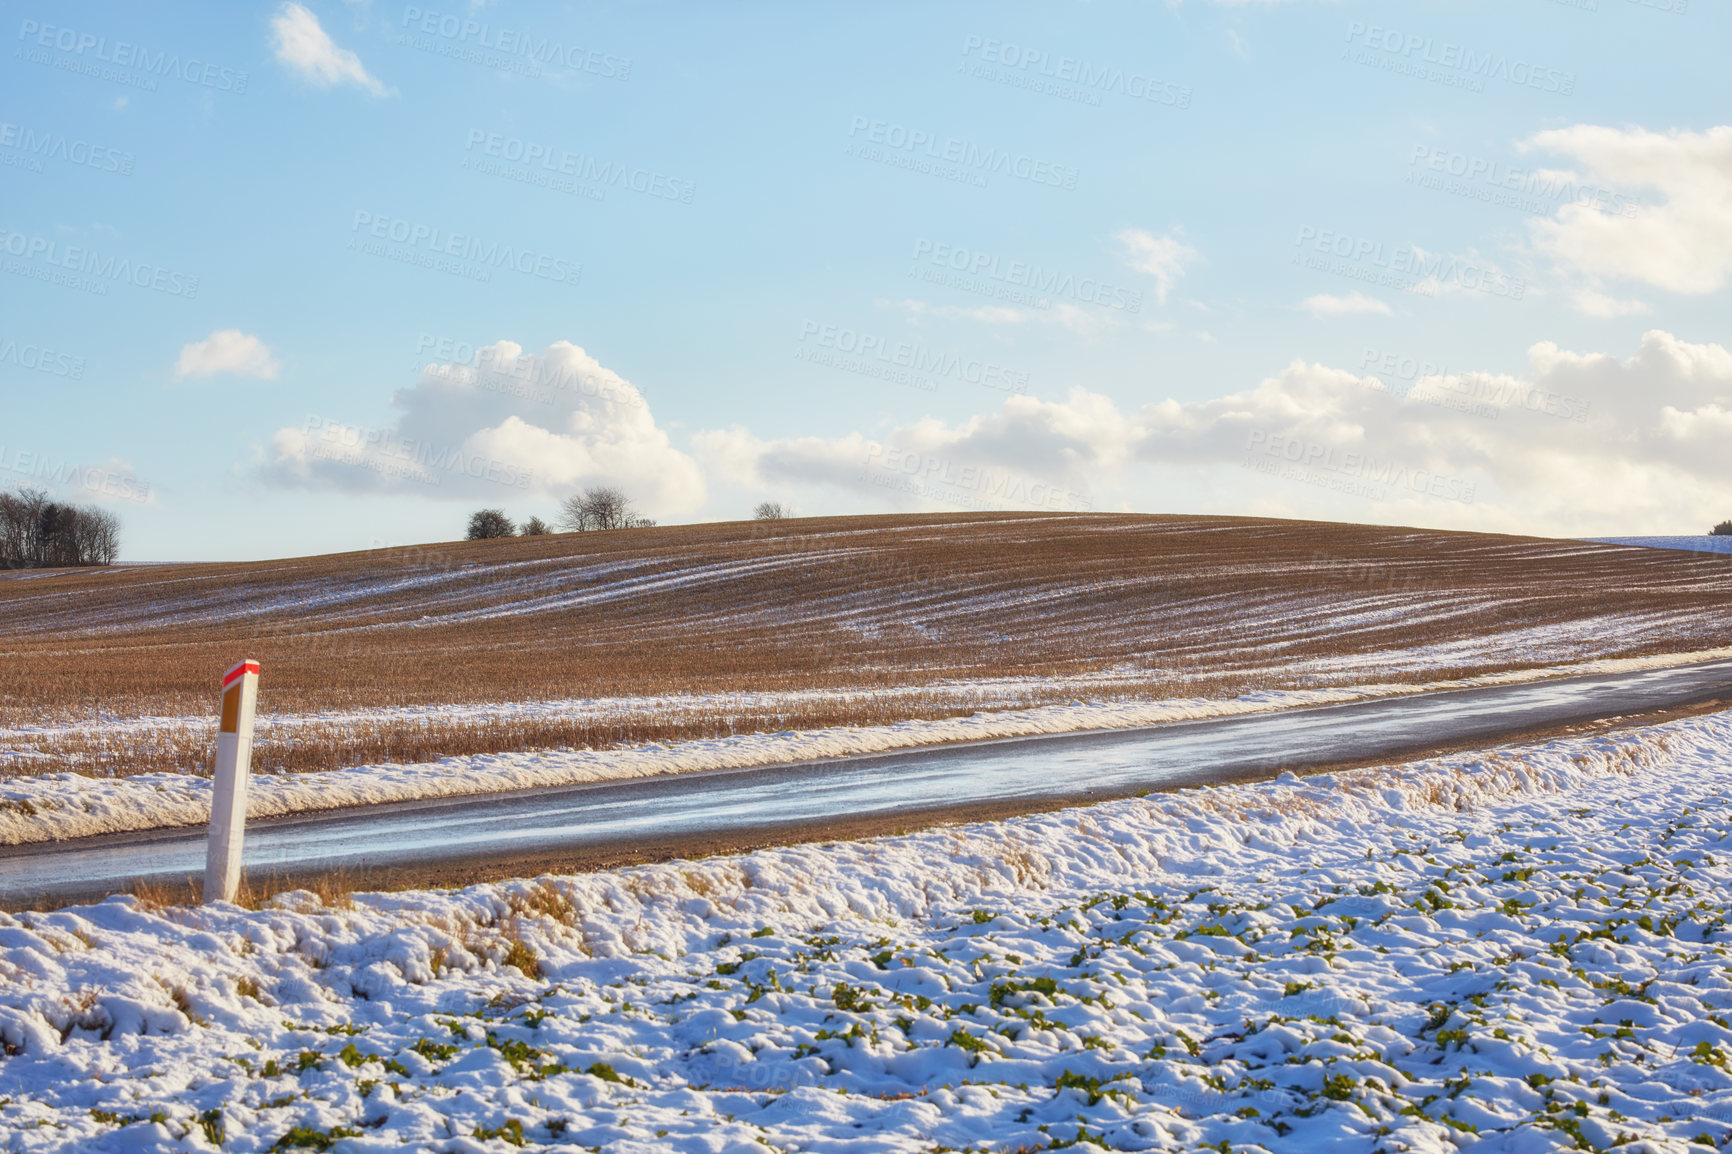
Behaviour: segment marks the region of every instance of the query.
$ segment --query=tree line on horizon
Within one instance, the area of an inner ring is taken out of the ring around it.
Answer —
[[[632,500],[621,489],[611,486],[594,486],[567,498],[562,503],[555,523],[564,532],[581,532],[650,527],[655,526],[655,521],[639,515]],[[479,540],[546,535],[554,531],[537,516],[532,516],[519,525],[500,508],[485,508],[471,513],[466,532],[466,540]],[[754,508],[754,520],[781,520],[792,516],[792,511],[781,502],[763,501]]]
[[[654,521],[639,514],[630,498],[621,489],[611,486],[593,486],[565,499],[561,504],[556,524],[564,532],[582,532],[655,526]],[[470,541],[518,536],[536,536],[550,534],[553,530],[536,515],[518,525],[500,508],[486,508],[474,512],[469,520],[466,536]]]
[[[656,521],[638,515],[632,500],[620,489],[613,486],[596,486],[564,499],[555,523],[563,532],[579,532],[655,526]],[[487,508],[475,512],[470,517],[466,537],[470,540],[546,535],[554,531],[536,515],[518,525],[501,509]],[[768,521],[787,519],[794,515],[793,510],[782,502],[765,500],[754,507],[753,520]],[[1709,530],[1709,536],[1732,536],[1732,519],[1719,522]]]
[[[104,509],[54,501],[42,490],[21,488],[14,492],[0,492],[0,569],[97,566],[111,565],[117,559],[119,546],[119,519]]]

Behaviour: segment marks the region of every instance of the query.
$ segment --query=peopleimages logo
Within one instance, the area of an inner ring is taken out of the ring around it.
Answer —
[[[520,58],[527,63],[540,66],[552,66],[621,81],[629,80],[631,60],[519,29],[494,25],[484,21],[407,6],[404,11],[402,26],[414,32],[437,37],[454,45],[486,52],[495,52],[506,58]]]
[[[618,187],[656,198],[691,204],[695,189],[695,183],[635,166],[599,160],[593,156],[557,147],[478,129],[470,129],[467,138],[465,149],[527,169],[540,169],[549,175],[562,176],[602,187]]]
[[[1480,51],[1450,42],[1357,21],[1350,21],[1346,37],[1347,43],[1383,53],[1383,59],[1414,67],[1428,67],[1456,72],[1481,84],[1487,80],[1499,80],[1517,86],[1566,95],[1573,94],[1575,74],[1492,51]],[[1375,63],[1373,58],[1360,63]]]
[[[936,388],[926,377],[937,376],[1013,393],[1025,392],[1030,374],[952,352],[931,349],[917,341],[894,341],[876,334],[864,333],[845,327],[806,320],[802,327],[800,340],[805,349],[800,355],[803,360],[870,376],[881,376],[931,392]],[[907,370],[898,376],[893,370]]]
[[[0,147],[15,150],[36,161],[47,159],[122,175],[132,175],[135,156],[131,153],[50,132],[40,132],[8,122],[0,122]],[[32,170],[42,171],[39,162]]]
[[[153,89],[156,84],[139,85],[124,74],[106,74],[88,62],[110,65],[117,69],[131,70],[151,78],[175,78],[190,84],[240,94],[247,92],[248,72],[162,51],[126,41],[109,42],[105,37],[26,19],[21,22],[18,38],[28,47],[53,50],[73,59],[54,66]],[[54,63],[42,53],[29,56],[35,63]]]
[[[1402,245],[1386,251],[1384,242],[1302,225],[1297,238],[1294,264],[1434,297],[1438,286],[1444,285],[1520,301],[1525,293],[1525,281],[1474,261],[1447,254],[1428,252],[1414,245]],[[1319,256],[1307,255],[1308,248]]]
[[[991,73],[981,77],[1072,99],[1089,96],[1083,103],[1099,104],[1098,92],[1110,92],[1130,98],[1183,109],[1189,107],[1192,95],[1191,88],[1157,78],[1150,74],[1097,65],[1071,56],[1054,56],[1048,52],[977,35],[965,36],[962,56],[1004,69],[1006,73]],[[1011,78],[1024,76],[1058,83],[1054,85],[1020,84]]]
[[[876,154],[887,148],[890,155],[955,167],[958,173],[975,178],[972,184],[992,175],[1000,175],[1067,190],[1076,189],[1079,172],[1076,168],[1033,157],[1027,154],[982,145],[960,138],[940,135],[927,130],[858,115],[851,118],[849,137],[863,142],[858,155],[891,163],[889,158]]]
[[[1407,183],[1544,215],[1565,203],[1588,205],[1607,215],[1633,217],[1639,214],[1640,204],[1635,198],[1603,187],[1583,184],[1572,176],[1541,168],[1518,168],[1498,160],[1479,157],[1423,144],[1413,147]]]
[[[42,269],[34,264],[8,264],[6,271],[56,283],[106,296],[108,281],[123,281],[137,287],[192,299],[197,297],[199,278],[152,264],[104,254],[85,246],[63,245],[58,241],[0,228],[0,252],[51,267]],[[67,273],[54,272],[63,268]]]
[[[92,495],[146,504],[150,498],[150,485],[129,473],[121,474],[100,466],[86,466],[47,454],[23,450],[0,444],[0,470],[53,486],[72,488]]]
[[[1092,505],[1085,496],[1047,481],[971,463],[960,464],[950,459],[900,447],[873,444],[865,456],[860,479],[881,487],[894,489],[908,494],[978,508],[999,508],[987,502],[1074,512],[1092,511]]]
[[[463,447],[402,437],[393,430],[357,428],[314,416],[307,419],[302,431],[311,442],[305,454],[312,459],[375,471],[383,475],[440,486],[446,475],[452,474],[527,490],[534,481],[534,471],[512,463],[466,451]]]
[[[0,338],[0,365],[10,364],[46,374],[80,380],[84,377],[85,362],[84,358],[29,343],[21,343],[11,339]]]
[[[1131,290],[1090,277],[1078,277],[1023,261],[1003,260],[996,255],[924,239],[917,239],[912,257],[917,264],[927,264],[952,274],[1014,287],[1025,300],[1018,301],[1042,308],[1050,307],[1050,297],[1067,297],[1081,302],[1132,313],[1139,312],[1142,298],[1141,290]]]
[[[1439,363],[1391,351],[1383,351],[1367,346],[1362,354],[1361,369],[1370,368],[1381,376],[1394,376],[1410,385],[1422,378],[1447,374],[1448,370]]]
[[[1257,471],[1317,484],[1351,494],[1382,499],[1388,490],[1403,491],[1471,504],[1475,498],[1475,483],[1424,469],[1416,469],[1390,459],[1380,459],[1369,453],[1343,450],[1294,437],[1254,429],[1248,434],[1246,466]],[[1326,480],[1332,475],[1339,483]]]
[[[354,216],[352,231],[374,240],[390,242],[413,252],[424,250],[428,260],[447,257],[488,268],[508,269],[557,283],[577,285],[581,275],[581,264],[528,249],[486,241],[471,235],[453,232],[389,215],[357,210]]]

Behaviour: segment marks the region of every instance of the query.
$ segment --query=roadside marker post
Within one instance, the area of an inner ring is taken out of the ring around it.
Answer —
[[[243,660],[225,674],[222,681],[222,703],[217,745],[203,902],[233,901],[240,879],[250,760],[260,665],[256,660]]]

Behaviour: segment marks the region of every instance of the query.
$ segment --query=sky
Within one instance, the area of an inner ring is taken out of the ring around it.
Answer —
[[[806,514],[1000,509],[1259,515],[1563,536],[1701,533],[1732,514],[1732,116],[1723,64],[1732,13],[1699,0],[1173,3],[593,4],[360,0],[181,5],[0,3],[0,489],[27,485],[120,515],[124,560],[273,558],[455,539],[478,507],[553,521],[563,499],[590,485],[616,485],[661,524],[740,519],[766,499]]]

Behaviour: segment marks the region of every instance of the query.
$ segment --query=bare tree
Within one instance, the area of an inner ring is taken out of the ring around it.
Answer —
[[[634,514],[631,503],[622,490],[611,486],[596,486],[585,490],[584,497],[585,516],[595,529],[604,530],[623,528]]]
[[[785,519],[791,515],[789,509],[780,502],[776,501],[766,501],[758,503],[753,512],[753,519],[758,520],[778,520]]]
[[[559,524],[567,531],[580,532],[653,526],[654,522],[639,515],[630,500],[621,489],[611,486],[592,486],[562,502]]]
[[[476,511],[469,520],[466,537],[470,540],[494,539],[515,536],[516,528],[512,521],[502,510],[490,508]]]
[[[79,516],[74,528],[74,537],[80,565],[112,565],[117,558],[119,541],[119,520],[112,512],[96,508],[78,509]]]
[[[76,534],[78,515],[72,507],[55,502],[50,502],[41,509],[38,525],[39,564],[56,567],[66,567],[78,564]]]
[[[524,536],[531,536],[548,535],[551,531],[547,525],[537,516],[532,516],[519,527],[519,535]]]
[[[17,568],[25,565],[30,534],[28,528],[30,523],[24,495],[0,491],[0,567]]]
[[[561,502],[560,511],[556,518],[556,524],[563,530],[569,532],[583,532],[591,529],[584,505],[583,494],[575,494],[566,498]]]
[[[53,501],[41,490],[21,489],[15,493],[0,493],[0,568],[108,565],[118,557],[119,521],[112,513],[98,508],[76,506]]]
[[[566,497],[561,503],[560,510],[556,517],[558,527],[567,532],[584,532],[589,528],[583,510],[581,493]]]

